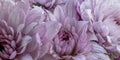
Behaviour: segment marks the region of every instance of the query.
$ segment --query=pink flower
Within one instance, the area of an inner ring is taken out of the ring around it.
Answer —
[[[0,14],[1,12],[0,17],[0,60],[38,60],[39,57],[41,52],[40,53],[40,49],[44,48],[40,45],[42,44],[38,37],[38,33],[43,30],[44,25],[42,24],[40,19],[42,19],[42,17],[41,16],[43,11],[39,10],[42,8],[38,7],[34,7],[33,9],[29,6],[29,2],[27,0],[25,1],[19,1],[15,2],[11,0],[1,0],[0,3]]]
[[[103,1],[105,0],[98,1],[100,0],[86,0],[82,5],[83,10],[82,10],[84,19],[90,21],[91,24],[89,25],[92,27],[91,31],[92,29],[94,30],[90,32],[94,35],[94,37],[96,36],[97,37],[96,41],[107,50],[107,52],[111,53],[108,55],[111,56],[111,54],[113,59],[114,59],[120,56],[120,48],[119,41],[120,43],[119,39],[120,37],[119,35],[120,33],[119,28],[120,30],[119,25],[120,21],[119,23],[120,18],[119,15],[120,15],[119,11],[120,13],[119,7],[120,9],[120,5],[118,1],[119,0],[113,0],[115,1],[111,0],[107,0]],[[93,36],[92,37],[93,39]]]
[[[52,59],[54,58],[55,59],[65,59],[69,60],[71,59],[75,59],[74,57],[78,55],[80,55],[79,60],[81,57],[81,55],[85,55],[84,54],[89,52],[91,49],[90,41],[87,39],[87,34],[88,22],[84,21],[78,21],[73,18],[71,18],[68,16],[64,14],[64,9],[63,11],[62,7],[58,6],[55,8],[54,15],[56,17],[57,21],[58,22],[62,24],[60,30],[59,29],[56,35],[55,35],[52,41],[52,45],[53,45],[51,49],[50,48],[50,52],[49,54],[51,55],[47,55],[44,57],[52,55],[53,56]]]

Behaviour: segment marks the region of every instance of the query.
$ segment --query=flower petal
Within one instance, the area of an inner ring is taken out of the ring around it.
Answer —
[[[83,55],[78,55],[72,58],[75,60],[86,60],[86,57]]]
[[[45,38],[49,40],[53,39],[53,38],[58,32],[61,26],[61,24],[57,22],[47,22],[46,24],[46,28],[47,30],[45,36]]]
[[[8,21],[7,21],[9,25],[15,28],[15,29],[20,25],[18,24],[24,23],[25,17],[24,19],[25,15],[25,14],[23,10],[17,7],[16,8],[15,7],[11,13],[10,13]],[[14,16],[14,17],[13,18],[13,16]]]
[[[33,60],[32,56],[29,54],[25,54],[21,56],[17,59],[20,60]]]

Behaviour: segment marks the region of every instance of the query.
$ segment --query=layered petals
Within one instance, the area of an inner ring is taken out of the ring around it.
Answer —
[[[41,40],[38,39],[37,34],[38,32],[42,30],[44,26],[43,25],[41,21],[38,17],[41,16],[40,14],[43,14],[38,11],[40,10],[36,10],[36,12],[28,12],[33,10],[36,9],[36,8],[31,9],[28,5],[25,4],[29,2],[30,1],[17,1],[15,2],[11,0],[12,1],[5,0],[4,1],[0,1],[1,7],[0,12],[3,14],[0,14],[1,18],[0,16],[0,29],[1,27],[0,32],[0,59],[7,60],[19,60],[17,59],[22,60],[38,60],[38,59],[40,55],[40,51],[39,51],[41,48]],[[28,17],[34,18],[32,19],[31,19],[28,23]],[[34,14],[36,16],[30,16],[30,14]],[[22,7],[21,5],[26,5]],[[8,6],[8,8],[5,7]],[[39,12],[39,16],[38,15]],[[26,6],[28,7],[25,7]]]
[[[81,55],[87,53],[91,50],[91,46],[90,42],[87,38],[87,34],[88,22],[86,21],[78,21],[73,18],[72,18],[69,16],[63,13],[65,12],[63,8],[59,6],[55,8],[55,12],[54,13],[58,22],[62,24],[60,29],[56,35],[55,36],[52,43],[52,47],[50,51],[51,51],[50,54],[55,58],[60,59],[64,59],[68,60],[73,59],[73,57],[78,55],[81,54]],[[57,12],[58,11],[60,12]],[[64,17],[61,17],[62,16]],[[79,58],[80,60],[80,57]]]
[[[120,12],[118,8],[120,8],[120,4],[119,4],[118,0],[113,0],[115,1],[109,0],[111,1],[105,0],[106,1],[100,0],[102,1],[94,0],[89,1],[91,0],[86,0],[82,5],[83,10],[81,11],[85,12],[82,14],[87,14],[87,16],[83,15],[83,18],[84,16],[88,18],[84,18],[85,19],[91,22],[90,23],[90,24],[93,30],[92,32],[91,30],[92,34],[96,34],[94,35],[96,36],[98,40],[97,42],[107,50],[107,52],[111,53],[108,55],[111,56],[112,54],[113,59],[118,58],[119,56],[119,33],[120,35],[119,30],[119,17],[120,19],[119,14],[120,16],[119,12]],[[85,11],[86,9],[90,11]]]

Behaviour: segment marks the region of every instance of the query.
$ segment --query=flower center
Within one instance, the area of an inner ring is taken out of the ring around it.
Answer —
[[[62,40],[69,40],[70,35],[69,34],[68,32],[63,32]]]
[[[14,40],[10,40],[7,35],[7,37],[6,37],[2,35],[0,35],[1,36],[0,39],[0,57],[4,60],[14,59],[14,57],[17,56],[12,54],[16,51],[15,48],[15,41]],[[12,55],[12,59],[11,57]]]
[[[117,25],[120,25],[120,21],[117,19],[113,20],[115,21]]]
[[[5,49],[4,48],[1,44],[0,46],[0,50],[1,52]]]
[[[63,30],[59,32],[59,37],[61,40],[62,41],[68,41],[70,39],[71,35],[69,32],[70,31],[67,31]]]

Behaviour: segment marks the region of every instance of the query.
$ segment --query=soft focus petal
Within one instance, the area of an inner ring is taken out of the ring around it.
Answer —
[[[46,28],[50,30],[48,30],[46,31],[45,38],[49,40],[50,38],[50,40],[53,39],[53,38],[58,32],[61,26],[62,25],[56,22],[47,22],[46,24]]]
[[[24,55],[17,58],[20,60],[33,60],[33,58],[29,55],[31,54],[24,54]]]
[[[86,57],[84,55],[81,55],[73,57],[74,60],[86,60]]]

